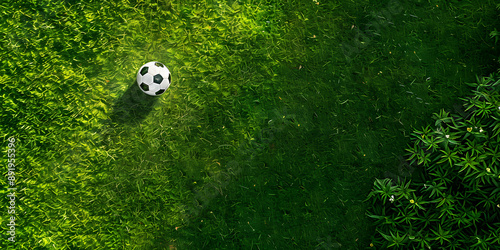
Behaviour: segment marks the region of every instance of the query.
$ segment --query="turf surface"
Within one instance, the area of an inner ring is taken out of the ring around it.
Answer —
[[[15,188],[15,243],[9,241],[7,233],[0,240],[1,249],[367,249],[373,233],[363,202],[376,177],[410,176],[412,169],[405,168],[404,151],[413,129],[426,125],[432,114],[442,108],[451,110],[469,90],[465,83],[496,70],[499,50],[488,34],[500,26],[495,1],[397,1],[312,1],[307,0],[189,1],[116,0],[112,1],[48,1],[26,0],[0,4],[0,75],[2,158],[2,210],[0,214],[4,233],[9,229],[9,188]],[[141,93],[135,82],[136,71],[147,61],[165,62],[172,73],[172,85],[162,97],[151,98]],[[10,183],[8,177],[9,148],[15,148],[15,179]],[[15,144],[9,144],[8,138],[15,138]]]

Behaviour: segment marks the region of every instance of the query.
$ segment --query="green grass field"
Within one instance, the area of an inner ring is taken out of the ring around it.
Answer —
[[[3,140],[0,161],[2,166],[1,249],[368,249],[375,230],[365,212],[367,204],[363,203],[376,177],[410,176],[413,170],[405,166],[405,150],[412,130],[428,124],[432,114],[442,109],[454,111],[471,89],[464,84],[498,69],[499,48],[489,34],[500,27],[499,11],[494,0],[323,1],[307,0],[178,1],[150,0],[104,0],[100,1],[66,0],[16,0],[0,4],[0,100],[0,136]],[[164,62],[172,73],[172,85],[163,96],[153,98],[141,93],[135,82],[137,70],[148,61]],[[15,243],[8,232],[10,217],[15,217]],[[14,206],[8,194],[15,194]]]

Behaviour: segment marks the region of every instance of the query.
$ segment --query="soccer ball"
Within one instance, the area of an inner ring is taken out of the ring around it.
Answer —
[[[140,68],[137,74],[137,83],[140,89],[146,94],[153,96],[158,96],[162,94],[166,91],[170,85],[171,81],[171,76],[170,72],[166,66],[162,63],[153,61],[145,64]]]

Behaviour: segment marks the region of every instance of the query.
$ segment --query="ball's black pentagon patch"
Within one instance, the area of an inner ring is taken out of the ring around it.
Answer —
[[[164,68],[165,66],[165,65],[159,62],[155,62],[155,65],[158,67]]]
[[[163,81],[163,76],[162,78],[161,74],[157,74],[153,76],[153,82],[159,84]]]
[[[158,90],[155,94],[155,95],[159,95],[165,92],[165,89],[162,89]]]
[[[147,73],[149,68],[148,67],[144,67],[140,70],[140,74],[143,76]]]
[[[171,83],[171,73],[170,75],[169,73],[168,78],[169,83]]]
[[[147,84],[143,83],[142,82],[140,86],[141,88],[141,89],[145,91],[149,91],[149,86]]]

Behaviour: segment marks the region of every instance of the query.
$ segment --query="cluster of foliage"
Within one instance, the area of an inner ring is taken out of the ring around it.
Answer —
[[[405,180],[376,179],[374,186],[367,199],[374,205],[368,216],[374,219],[378,234],[374,237],[372,244],[378,247],[395,247],[420,249],[433,247],[455,249],[474,248],[481,249],[498,248],[500,244],[500,119],[500,78],[495,74],[482,78],[472,85],[475,89],[471,97],[463,99],[465,110],[456,115],[444,111],[434,114],[435,124],[413,133],[413,145],[408,148],[410,164],[420,165],[420,176],[413,182]]]

